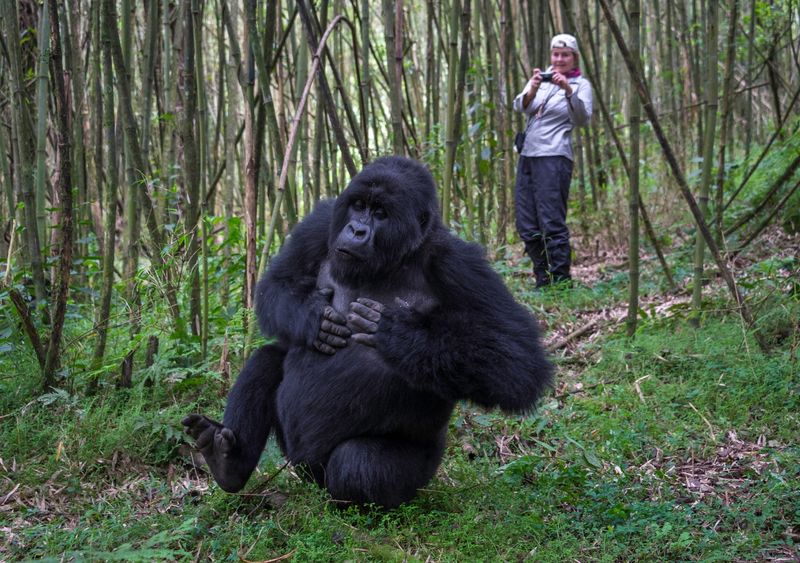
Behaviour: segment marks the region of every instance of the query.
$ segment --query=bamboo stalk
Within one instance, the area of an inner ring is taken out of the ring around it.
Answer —
[[[629,229],[629,297],[626,324],[626,330],[628,337],[633,337],[637,326],[639,307],[639,278],[640,272],[639,249],[639,165],[640,143],[640,102],[636,92],[635,87],[631,81],[629,85],[630,91],[629,117],[630,129],[630,144],[629,195],[628,201],[630,222]],[[630,31],[634,61],[637,69],[641,71],[640,22],[640,16],[641,10],[639,0],[631,0],[629,9],[630,19],[629,27]]]
[[[96,32],[100,34],[100,41],[102,46],[103,82],[102,118],[105,143],[109,155],[107,172],[105,176],[105,184],[103,205],[104,217],[102,276],[100,302],[96,317],[95,325],[97,335],[91,365],[93,371],[98,369],[102,364],[106,346],[113,286],[116,233],[116,209],[118,173],[114,102],[113,77],[110,44],[111,22],[104,21]],[[97,383],[96,377],[90,385],[92,389],[96,389]]]
[[[698,201],[699,210],[705,220],[708,215],[708,202],[709,198],[716,126],[718,83],[717,75],[718,51],[718,2],[711,2],[707,32],[707,42],[705,98],[706,102],[705,134],[702,153],[703,160]],[[696,236],[695,243],[694,268],[692,299],[693,314],[689,318],[689,322],[694,326],[699,326],[699,319],[702,309],[702,290],[703,284],[705,248],[702,237]]]
[[[61,205],[59,212],[59,227],[56,248],[58,259],[56,271],[56,281],[53,286],[53,311],[52,326],[48,343],[43,379],[44,390],[54,387],[56,382],[56,372],[60,364],[60,353],[69,292],[69,284],[72,264],[73,244],[73,214],[71,146],[70,111],[65,83],[61,51],[61,37],[56,0],[49,0],[48,4],[52,23],[52,48],[51,71],[54,87],[56,149],[59,166],[55,188],[59,196],[58,200]]]

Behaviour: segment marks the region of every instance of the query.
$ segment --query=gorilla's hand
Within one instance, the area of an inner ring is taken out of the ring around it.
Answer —
[[[339,349],[347,346],[347,339],[351,336],[351,331],[346,325],[346,320],[344,316],[339,313],[330,305],[325,305],[323,309],[322,314],[319,332],[313,343],[314,348],[320,352],[328,355],[332,355]],[[329,301],[333,293],[333,289],[329,288],[324,288],[319,290],[320,295]]]
[[[189,415],[182,420],[186,433],[196,440],[196,446],[214,472],[215,465],[223,458],[227,458],[236,446],[236,438],[232,430],[213,420],[201,414],[194,413]]]
[[[374,300],[362,297],[358,299],[350,304],[350,311],[347,317],[347,325],[352,332],[352,340],[365,345],[375,347],[375,334],[378,329],[378,324],[385,309],[383,304]]]

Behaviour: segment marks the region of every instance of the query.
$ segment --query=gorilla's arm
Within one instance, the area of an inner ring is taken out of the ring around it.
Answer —
[[[295,227],[281,252],[274,258],[267,272],[256,286],[256,312],[263,334],[277,337],[284,344],[313,346],[323,353],[333,354],[337,348],[345,346],[349,331],[344,325],[345,319],[329,306],[332,290],[317,291],[316,286],[320,267],[328,252],[328,233],[333,207],[333,200],[320,202],[312,213]]]
[[[450,400],[466,398],[484,406],[497,406],[508,411],[524,411],[532,408],[552,380],[552,367],[539,343],[539,331],[533,316],[514,300],[498,274],[493,271],[483,257],[481,249],[443,233],[432,240],[433,254],[427,262],[425,274],[440,304],[429,313],[424,314],[396,303],[386,303],[380,311],[380,318],[372,344],[412,387],[430,391]]]

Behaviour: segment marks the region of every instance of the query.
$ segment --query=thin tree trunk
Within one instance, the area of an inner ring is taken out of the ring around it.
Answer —
[[[370,4],[369,0],[361,0],[361,52],[357,55],[361,57],[361,76],[360,87],[361,91],[360,102],[362,117],[361,121],[362,127],[363,142],[367,159],[370,159],[369,144],[369,126],[372,116],[369,110],[369,104],[371,93],[371,78],[369,56],[371,42],[370,23]],[[375,143],[378,139],[373,139]]]
[[[198,279],[200,287],[195,289],[193,279],[192,300],[198,299],[197,307],[200,320],[199,334],[201,341],[201,351],[203,360],[207,359],[209,331],[209,291],[207,234],[206,221],[206,202],[207,180],[210,173],[210,165],[208,135],[208,104],[205,86],[203,48],[202,44],[203,10],[198,0],[192,0],[192,8],[193,48],[195,55],[194,81],[197,98],[196,138],[198,150],[198,164],[199,174],[197,190],[197,215],[193,230],[193,240],[200,236],[200,263],[202,267],[202,279]]]
[[[241,70],[248,73],[240,78],[245,95],[246,102],[245,106],[244,157],[244,166],[245,188],[244,197],[245,245],[246,249],[245,266],[245,278],[243,304],[245,309],[252,309],[254,305],[255,287],[257,280],[257,252],[256,241],[257,219],[257,194],[255,132],[256,110],[253,91],[253,86],[248,69],[252,66],[252,50],[250,44],[248,27],[246,25],[242,39],[242,45],[246,50],[245,66]],[[232,43],[235,38],[231,32]]]
[[[239,183],[237,176],[236,139],[239,126],[239,112],[241,105],[239,94],[241,90],[238,80],[238,67],[237,60],[233,53],[235,46],[235,41],[233,37],[228,37],[231,41],[231,47],[225,59],[225,82],[226,104],[224,133],[225,141],[225,175],[222,199],[223,213],[225,220],[224,225],[225,241],[232,241],[231,229],[234,212],[234,194],[238,191]],[[230,295],[230,282],[227,274],[232,254],[231,244],[223,244],[223,277],[221,287],[221,299],[223,307],[228,307]],[[238,22],[237,1],[230,5],[231,12],[230,19]],[[220,36],[219,40],[224,46],[224,37]]]
[[[139,265],[139,256],[142,249],[141,236],[141,216],[142,198],[139,193],[137,177],[132,167],[133,157],[130,153],[130,145],[125,138],[130,134],[123,126],[121,133],[123,137],[121,156],[124,170],[123,175],[126,181],[123,192],[125,220],[125,253],[123,266],[124,270],[123,276],[127,283],[126,296],[129,307],[129,338],[133,343],[140,332],[142,303],[137,285],[135,281]],[[121,17],[122,37],[121,49],[124,66],[118,70],[118,74],[123,74],[129,86],[133,84],[132,43],[133,21],[130,0],[123,0]],[[121,364],[117,387],[128,388],[132,386],[132,375],[136,348],[132,346]],[[115,30],[117,23],[109,18],[107,24]],[[122,114],[122,101],[118,99],[120,106],[119,113]],[[109,154],[109,158],[117,158],[116,154]]]
[[[46,200],[47,172],[46,168],[47,152],[47,116],[48,94],[48,64],[50,56],[50,20],[48,7],[44,4],[40,9],[40,25],[38,33],[37,83],[36,118],[36,164],[34,181],[37,231],[40,241],[46,241],[47,223],[47,217],[45,212]]]
[[[444,225],[450,225],[451,209],[451,196],[453,188],[453,172],[458,137],[457,125],[460,121],[460,112],[463,90],[457,91],[457,81],[460,82],[460,71],[458,46],[459,30],[459,19],[462,1],[468,4],[469,0],[454,0],[451,6],[448,65],[448,86],[447,115],[445,141],[445,164],[443,174],[441,206]],[[468,45],[469,35],[462,36],[462,42]],[[469,6],[464,8],[468,19]]]
[[[403,0],[395,0],[394,35],[393,33],[394,44],[391,50],[393,51],[392,64],[387,69],[389,74],[394,74],[394,86],[396,90],[392,92],[394,99],[393,103],[396,103],[398,107],[398,116],[402,119],[404,115],[403,110],[403,95],[404,75],[403,68],[404,64],[403,55],[403,47],[405,27],[404,18],[404,5]],[[403,132],[402,122],[395,131],[395,133],[399,132],[400,151],[395,154],[408,154],[404,148],[408,146],[409,142]],[[410,110],[407,116],[410,134],[413,135],[413,117]],[[397,140],[395,144],[397,149]]]
[[[0,174],[2,174],[2,181],[5,194],[8,217],[9,222],[13,220],[16,214],[16,204],[13,179],[9,159],[4,156],[9,154],[9,146],[7,142],[5,126],[0,129],[0,155],[4,155],[0,159]],[[11,237],[17,236],[12,232]],[[1,226],[5,229],[5,224]]]
[[[503,135],[503,132],[498,130],[498,110],[493,111],[487,107],[487,120],[491,134],[494,138],[484,154],[485,168],[480,166],[478,175],[479,205],[479,212],[481,228],[481,244],[486,245],[490,238],[490,222],[487,216],[487,207],[493,207],[491,203],[495,193],[493,188],[498,171],[495,155],[497,150],[497,138]],[[484,56],[487,80],[486,93],[487,97],[497,96],[498,92],[492,88],[496,81],[499,72],[496,57],[496,34],[494,33],[492,16],[493,12],[488,0],[483,0],[480,5],[481,28],[486,39],[484,46]]]
[[[435,48],[434,50],[434,19],[433,15],[435,9],[433,0],[426,0],[426,23],[427,27],[426,40],[425,89],[425,126],[424,133],[426,142],[432,141],[432,132],[434,124],[432,117],[433,109],[433,95],[434,89],[439,87],[434,81]],[[487,40],[487,44],[491,41]]]
[[[49,0],[50,18],[52,22],[52,48],[51,71],[54,85],[55,115],[56,157],[59,167],[56,174],[55,189],[58,194],[60,203],[57,246],[58,263],[53,298],[53,317],[44,370],[43,385],[45,389],[54,388],[56,381],[56,373],[60,364],[60,354],[63,328],[66,315],[72,259],[73,231],[73,216],[72,201],[70,108],[68,104],[61,50],[61,38],[57,6],[57,0]]]
[[[387,74],[390,107],[393,153],[397,155],[404,155],[404,143],[402,121],[401,82],[396,71],[396,36],[398,29],[403,29],[396,23],[399,18],[402,22],[402,0],[397,0],[396,4],[393,0],[383,0],[385,44],[387,56]],[[399,64],[402,64],[402,51]]]
[[[105,132],[103,127],[104,119],[102,80],[101,45],[101,17],[102,7],[100,2],[95,2],[92,6],[92,12],[91,35],[93,39],[93,47],[91,51],[91,67],[92,85],[91,103],[93,110],[93,118],[89,120],[92,126],[91,137],[93,155],[92,159],[93,173],[94,178],[90,185],[95,187],[92,193],[92,214],[98,234],[102,232],[102,208],[100,202],[103,198],[103,183],[108,181],[105,177],[103,159],[104,136]],[[102,236],[97,236],[101,254],[105,252]]]
[[[78,200],[73,202],[76,214],[75,223],[76,252],[81,257],[89,254],[88,235],[91,229],[92,219],[90,212],[91,199],[88,194],[88,187],[86,177],[86,151],[84,137],[84,106],[86,98],[84,68],[81,57],[80,44],[80,2],[72,2],[68,13],[63,3],[59,4],[59,19],[65,23],[62,25],[65,69],[67,75],[71,77],[70,84],[70,92],[73,108],[72,116],[73,122],[71,128],[73,135],[71,142],[73,153],[73,169],[72,173],[75,195]],[[79,283],[85,287],[88,282],[86,275],[86,269],[81,267],[75,273],[80,276]]]
[[[706,83],[705,89],[706,103],[705,135],[703,149],[703,161],[699,196],[698,201],[699,210],[704,220],[708,217],[708,205],[711,179],[716,123],[718,88],[717,72],[718,56],[718,3],[712,0],[711,4],[707,31]],[[701,236],[697,236],[695,246],[692,304],[694,313],[690,318],[690,323],[699,327],[699,319],[702,309],[702,291],[704,271],[704,255],[705,247]]]
[[[29,126],[29,116],[23,96],[25,91],[23,84],[19,47],[19,33],[17,9],[17,2],[3,2],[6,37],[10,39],[6,44],[10,61],[9,79],[11,95],[12,145],[14,169],[13,174],[15,190],[20,196],[24,207],[23,215],[25,250],[33,279],[36,302],[41,308],[44,319],[48,320],[47,305],[47,295],[41,249],[36,216],[36,202],[33,184],[33,163],[32,158],[33,136]]]
[[[310,177],[308,169],[308,146],[309,128],[307,124],[310,117],[305,113],[300,117],[299,134],[299,141],[292,151],[292,157],[290,175],[296,175],[298,168],[302,171],[302,176],[305,180]],[[294,94],[301,92],[308,78],[310,53],[308,44],[300,38],[299,44],[295,45],[293,40],[291,47],[292,52],[297,53],[295,62],[296,72],[294,87]],[[302,191],[302,205],[306,214],[310,211],[313,205],[311,197],[313,190],[306,184]],[[364,85],[359,84],[359,88]],[[298,166],[298,157],[300,161]]]
[[[141,125],[142,131],[142,144],[143,159],[147,161],[149,157],[150,133],[150,126],[149,122],[151,114],[153,83],[156,68],[158,27],[159,19],[158,0],[147,0],[147,26],[145,34],[144,73],[142,77],[143,89],[143,100],[144,100]]]
[[[732,122],[732,106],[734,101],[732,92],[733,86],[733,74],[736,52],[736,31],[738,23],[738,8],[739,0],[732,0],[730,17],[728,27],[726,64],[723,85],[722,109],[721,113],[722,119],[719,145],[715,197],[715,233],[717,243],[721,246],[724,240],[723,229],[723,214],[724,196],[726,152],[729,134],[729,126]]]
[[[274,163],[269,168],[289,157],[285,152],[282,135],[271,90],[271,80],[272,68],[267,66],[267,61],[272,59],[272,45],[274,38],[274,32],[278,15],[276,2],[269,2],[267,6],[266,33],[263,44],[261,40],[256,22],[256,0],[250,0],[245,4],[246,10],[246,27],[249,40],[248,69],[254,67],[259,86],[259,92],[262,103],[257,120],[258,125],[255,132],[253,164],[255,168],[253,172],[256,189],[256,210],[260,209],[259,200],[266,201],[265,190],[259,190],[261,166],[261,159],[263,154],[265,133],[262,123],[266,120],[272,152],[270,160]],[[259,233],[263,235],[264,213],[259,224]],[[290,207],[286,210],[291,214],[294,210]],[[274,172],[267,175],[272,176]]]
[[[189,305],[190,327],[193,335],[197,336],[201,335],[201,304],[200,281],[198,262],[199,247],[198,224],[200,213],[200,175],[202,168],[198,153],[198,146],[196,134],[197,99],[195,35],[197,32],[194,25],[195,11],[198,7],[196,0],[184,0],[184,8],[183,83],[184,103],[181,132],[184,161],[183,169],[187,199],[187,208],[185,230],[189,239],[186,258],[190,280],[190,292]]]
[[[104,210],[103,266],[100,303],[96,318],[96,330],[97,336],[92,361],[92,371],[97,370],[102,364],[105,352],[113,286],[116,231],[117,183],[118,177],[114,101],[113,79],[110,42],[110,37],[114,22],[104,21],[99,30],[102,48],[103,68],[103,90],[102,115],[105,143],[109,156],[105,179],[103,210]],[[96,388],[97,379],[94,379],[91,388]]]
[[[510,86],[509,81],[513,32],[510,17],[511,7],[510,0],[501,0],[502,4],[500,26],[499,61],[499,68],[497,86],[498,95],[497,112],[497,125],[500,132],[498,145],[502,166],[497,195],[497,205],[499,209],[497,223],[496,243],[499,247],[507,242],[507,234],[510,217],[508,195],[513,176],[513,164],[516,160],[510,144],[512,125],[512,112],[511,108],[513,97],[509,90]]]
[[[635,333],[637,325],[639,306],[639,199],[639,159],[640,103],[632,80],[630,86],[629,118],[630,130],[630,138],[629,199],[629,216],[630,220],[629,241],[629,278],[630,282],[627,321],[627,336],[632,337]],[[634,64],[639,72],[641,71],[640,31],[639,27],[640,7],[639,0],[631,0],[629,11],[630,18],[629,23]]]
[[[755,25],[757,17],[757,0],[751,0],[751,5],[748,40],[747,59],[745,70],[747,76],[754,76],[754,65],[753,65],[755,46]],[[749,89],[747,95],[747,100],[745,112],[745,153],[744,157],[745,161],[749,160],[753,134],[753,90]]]

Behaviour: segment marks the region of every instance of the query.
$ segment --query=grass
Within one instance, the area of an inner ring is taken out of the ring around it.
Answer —
[[[144,385],[141,373],[133,390],[102,389],[95,397],[84,397],[80,384],[41,396],[35,363],[20,340],[0,361],[0,561],[115,561],[261,561],[286,556],[295,561],[451,561],[790,560],[800,558],[800,375],[798,369],[800,295],[785,268],[797,275],[797,263],[764,263],[753,264],[741,278],[772,348],[762,354],[731,311],[726,296],[711,289],[701,330],[689,328],[682,304],[644,314],[635,340],[621,336],[619,324],[603,321],[590,336],[574,340],[553,354],[559,366],[558,385],[534,415],[510,417],[461,405],[451,423],[448,453],[435,479],[413,502],[395,510],[335,507],[323,491],[297,478],[271,443],[244,495],[227,495],[189,464],[189,452],[178,422],[185,413],[198,409],[217,415],[223,409],[225,381],[212,375],[217,366],[186,366],[178,352],[163,352],[153,386]],[[608,271],[602,280],[569,291],[530,293],[523,265],[504,265],[509,286],[548,325],[547,335],[585,323],[591,314],[621,308],[626,281],[619,271]]]

